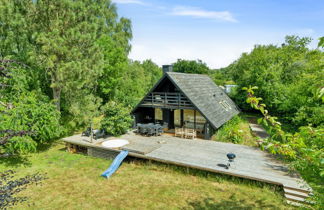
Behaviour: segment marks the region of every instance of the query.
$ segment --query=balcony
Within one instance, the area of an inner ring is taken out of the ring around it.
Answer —
[[[194,107],[193,106],[189,100],[181,93],[177,92],[152,92],[144,99],[140,106],[143,107],[154,107],[163,108],[182,109],[191,109]]]

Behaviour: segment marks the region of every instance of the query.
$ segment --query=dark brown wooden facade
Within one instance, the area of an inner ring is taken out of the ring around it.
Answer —
[[[211,112],[216,109],[210,106],[222,107],[222,105],[217,101],[212,101],[212,104],[208,104],[210,100],[215,100],[213,95],[210,98],[209,96],[201,97],[199,95],[203,95],[206,94],[206,88],[197,88],[197,85],[204,83],[206,78],[210,80],[208,76],[192,74],[184,74],[171,72],[167,72],[135,108],[132,113],[135,117],[135,123],[159,123],[164,126],[167,130],[172,131],[176,127],[182,127],[193,128],[197,131],[199,136],[209,140],[214,132],[219,126],[211,121],[212,118],[208,117],[199,107],[203,104],[209,105]],[[212,84],[212,88],[217,88],[214,95],[218,93],[224,94],[221,99],[226,99],[228,105],[229,103],[234,107],[227,110],[228,109],[221,108],[223,112],[228,112],[232,115],[228,119],[235,115],[238,111],[233,102],[228,98],[226,94],[213,83]],[[193,93],[200,97],[197,100],[204,100],[207,102],[196,101],[196,97],[189,97]],[[221,112],[218,117],[224,118]],[[208,90],[210,92],[210,86]]]

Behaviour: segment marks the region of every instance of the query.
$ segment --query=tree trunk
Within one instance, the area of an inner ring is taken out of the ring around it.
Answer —
[[[58,111],[60,111],[60,102],[61,92],[61,88],[53,88],[53,96],[54,102]]]

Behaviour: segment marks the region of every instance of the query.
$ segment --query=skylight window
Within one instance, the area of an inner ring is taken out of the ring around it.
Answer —
[[[223,100],[219,102],[224,109],[226,111],[230,111],[228,110],[232,109],[228,102],[224,100]]]
[[[224,102],[228,108],[228,109],[232,109],[228,102],[224,100]]]

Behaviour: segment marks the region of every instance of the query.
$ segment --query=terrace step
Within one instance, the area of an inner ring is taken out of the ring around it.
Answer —
[[[311,204],[315,204],[315,202],[313,201],[306,200],[306,198],[303,198],[296,196],[288,194],[285,194],[285,196],[287,200],[287,202],[288,204],[292,202],[296,203],[304,204],[307,205]],[[293,203],[291,204],[294,205]]]
[[[285,195],[286,194],[287,194],[295,196],[302,198],[306,198],[309,197],[310,193],[308,191],[308,193],[295,190],[291,189],[284,188]]]
[[[304,203],[308,202],[304,199],[306,198],[303,198],[296,196],[288,194],[285,194],[285,196],[287,200],[297,202]]]
[[[286,186],[284,184],[284,189],[285,189],[301,192],[311,194],[312,192],[312,190],[310,189],[305,189],[292,187]]]
[[[287,204],[298,207],[302,207],[304,205],[301,203],[292,201],[288,200],[287,199]]]

